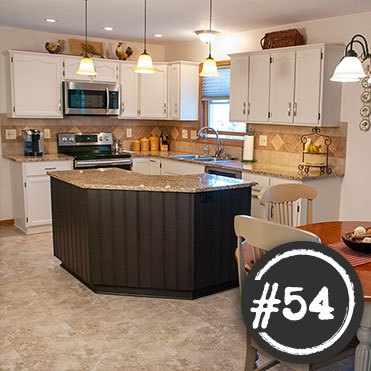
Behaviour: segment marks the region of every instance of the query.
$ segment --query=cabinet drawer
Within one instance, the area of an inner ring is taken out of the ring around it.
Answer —
[[[243,172],[242,178],[245,180],[252,181],[257,183],[256,185],[252,187],[253,190],[258,191],[259,191],[265,187],[269,186],[270,184],[270,177],[268,176],[260,175],[249,173],[245,173]]]
[[[48,171],[67,170],[71,170],[72,168],[72,161],[40,161],[42,162],[28,163],[24,163],[24,170],[25,176],[37,176],[46,175]]]

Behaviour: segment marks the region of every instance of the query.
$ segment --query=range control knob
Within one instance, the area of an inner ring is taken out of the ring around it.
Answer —
[[[109,141],[109,137],[107,136],[105,136],[105,141]]]
[[[98,139],[101,143],[103,141],[103,137],[100,136]]]
[[[69,137],[68,140],[71,142],[73,142],[74,138],[73,140],[73,137]]]
[[[67,141],[67,137],[62,137],[62,141],[65,142]]]

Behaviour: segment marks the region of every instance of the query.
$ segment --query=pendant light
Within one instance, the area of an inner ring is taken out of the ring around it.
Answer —
[[[151,55],[147,54],[146,47],[146,1],[148,0],[145,0],[144,9],[144,52],[140,55],[138,59],[137,66],[134,70],[134,72],[144,74],[151,74],[156,72],[153,67]]]
[[[338,82],[356,82],[365,77],[366,75],[363,69],[362,63],[369,58],[371,63],[371,56],[366,38],[362,35],[356,34],[347,45],[345,51],[345,55],[337,66],[335,70],[333,75],[330,80]],[[353,48],[353,43],[357,43],[361,45],[363,53],[359,57]],[[368,80],[369,83],[371,83],[371,76]],[[356,39],[360,37],[361,41]]]
[[[88,48],[87,39],[87,0],[85,0],[85,54],[83,58],[81,59],[80,63],[79,68],[76,72],[77,74],[82,75],[89,75],[93,76],[97,75],[97,72],[95,71],[94,64],[91,58],[88,57],[87,52],[87,46]]]
[[[221,76],[217,69],[217,66],[215,61],[211,56],[211,42],[212,41],[208,42],[209,46],[209,55],[205,60],[203,63],[202,71],[199,75],[203,77],[217,76]],[[210,0],[210,20],[209,29],[210,33],[212,32],[211,28],[212,14],[212,0]]]

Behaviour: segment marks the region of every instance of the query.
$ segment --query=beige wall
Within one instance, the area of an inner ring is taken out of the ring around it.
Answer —
[[[361,132],[358,127],[360,116],[359,112],[361,105],[360,96],[362,89],[359,83],[343,84],[341,120],[348,123],[346,167],[341,190],[340,220],[371,220],[371,200],[370,196],[371,182],[371,130],[367,132]],[[349,42],[353,35],[359,33],[365,36],[371,47],[371,12],[317,20],[252,31],[229,35],[220,35],[213,44],[212,55],[217,60],[223,60],[227,58],[228,53],[261,50],[259,42],[266,32],[282,29],[297,28],[305,35],[308,44],[319,43],[333,43],[345,45]],[[208,55],[207,46],[197,40],[190,42],[166,47],[166,60],[189,59],[195,61],[201,61]]]

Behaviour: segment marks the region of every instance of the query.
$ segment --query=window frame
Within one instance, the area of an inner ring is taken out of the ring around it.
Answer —
[[[203,127],[208,126],[209,110],[209,101],[202,101],[202,81],[203,77],[199,75],[199,130]],[[245,136],[248,128],[248,124],[246,122],[246,132],[222,131],[217,132],[221,135]],[[223,143],[228,143],[228,145],[243,147],[243,140],[230,139],[226,139],[222,138]],[[206,138],[202,137],[197,140],[200,142],[211,144],[216,143],[216,139],[208,137]],[[230,66],[230,60],[224,60],[222,61],[216,61],[216,66]],[[199,64],[199,73],[202,71],[203,63]],[[215,134],[211,131],[206,133],[209,134]]]

